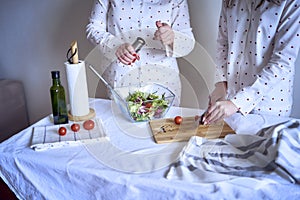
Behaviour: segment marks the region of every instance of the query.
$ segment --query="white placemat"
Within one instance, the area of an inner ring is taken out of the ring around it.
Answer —
[[[33,127],[33,135],[31,143],[31,148],[37,151],[45,150],[54,148],[58,148],[70,146],[77,145],[99,141],[107,137],[103,128],[101,120],[97,118],[92,120],[95,122],[95,127],[91,130],[85,130],[83,127],[83,122],[77,122],[80,126],[80,130],[77,132],[72,131],[71,128],[72,123],[59,125],[41,126],[37,126]],[[67,129],[67,134],[63,136],[59,135],[58,132],[59,128],[63,126]]]

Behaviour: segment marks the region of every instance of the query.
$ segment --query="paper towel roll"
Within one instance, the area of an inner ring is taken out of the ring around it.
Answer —
[[[80,60],[78,64],[71,64],[67,62],[65,63],[67,79],[69,96],[70,106],[70,111],[71,115],[76,116],[83,116],[88,115],[90,111],[89,106],[88,95],[87,82],[86,77],[85,62]]]

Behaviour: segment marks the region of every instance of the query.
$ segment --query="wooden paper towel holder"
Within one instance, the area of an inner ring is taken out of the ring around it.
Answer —
[[[96,115],[95,110],[93,108],[89,108],[90,112],[86,115],[82,116],[73,116],[70,112],[69,110],[68,114],[69,120],[74,121],[83,121],[91,119],[95,117]]]

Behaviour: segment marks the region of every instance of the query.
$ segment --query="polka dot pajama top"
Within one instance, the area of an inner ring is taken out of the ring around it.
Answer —
[[[184,56],[191,52],[195,42],[190,23],[187,0],[101,0],[96,1],[91,15],[89,24],[87,26],[87,33],[88,39],[94,43],[99,49],[102,54],[112,62],[104,68],[103,77],[114,87],[120,87],[134,84],[159,83],[167,87],[175,93],[176,97],[174,105],[178,106],[180,101],[181,87],[177,62],[176,57]],[[124,65],[117,60],[115,53],[118,46],[126,42],[131,44],[135,41],[137,37],[142,37],[146,42],[146,44],[139,53],[141,59],[130,65]],[[175,32],[175,39],[172,49],[163,45],[160,41],[154,40],[154,33],[157,29],[156,24],[156,20],[169,24]]]
[[[282,116],[289,116],[291,112],[294,72],[294,64],[298,54],[300,43],[300,0],[225,0],[223,2],[219,24],[217,65],[216,82],[227,81],[228,91],[228,99],[234,103],[244,115],[249,113],[268,114]]]

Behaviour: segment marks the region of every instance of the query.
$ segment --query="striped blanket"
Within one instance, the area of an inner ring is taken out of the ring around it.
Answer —
[[[169,179],[183,180],[204,183],[231,180],[238,177],[269,178],[278,182],[284,182],[288,181],[294,183],[300,183],[300,126],[298,121],[294,120],[289,121],[263,129],[254,135],[228,135],[223,139],[209,139],[201,138],[196,136],[192,137],[181,153],[179,158],[176,162],[172,164],[166,176]]]

